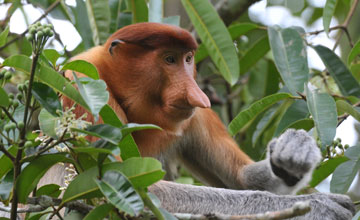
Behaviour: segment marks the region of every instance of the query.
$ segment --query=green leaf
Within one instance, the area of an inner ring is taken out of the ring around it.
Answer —
[[[350,65],[353,60],[360,54],[360,40],[357,41],[357,42],[351,50],[348,57],[348,65]]]
[[[57,136],[55,128],[57,128],[58,127],[60,122],[58,117],[54,117],[54,116],[44,109],[42,109],[38,117],[39,123],[40,128],[42,132],[50,137],[57,139]]]
[[[314,172],[312,176],[312,179],[310,183],[310,187],[314,187],[316,186],[325,179],[331,174],[333,173],[336,168],[337,167],[341,164],[349,160],[345,157],[338,157],[336,158],[332,158],[321,163],[321,164],[318,168],[314,170]]]
[[[85,1],[81,0],[76,0],[76,7],[72,7],[72,9],[75,19],[75,26],[82,39],[85,49],[88,49],[94,46],[93,35],[93,33],[90,24],[90,20],[88,15]]]
[[[83,220],[88,220],[101,219],[105,219],[108,215],[111,210],[115,208],[114,207],[112,204],[103,204],[96,207],[92,210],[85,216]]]
[[[109,93],[106,89],[106,83],[102,80],[93,80],[89,78],[88,77],[89,81],[85,83],[84,81],[80,82],[77,76],[73,72],[74,79],[78,87],[80,93],[83,98],[89,107],[91,112],[94,116],[96,122],[98,117],[99,113],[103,106],[107,104],[109,97]]]
[[[56,184],[48,184],[39,188],[36,192],[36,196],[46,195],[51,197],[58,198],[61,193],[60,189],[59,191],[60,186]]]
[[[340,100],[336,101],[336,103],[337,109],[348,113],[352,116],[357,120],[360,121],[360,112],[358,111],[351,105],[347,102],[342,100]]]
[[[76,72],[82,73],[91,78],[95,80],[97,80],[99,79],[99,75],[97,70],[95,66],[92,64],[84,60],[75,60],[65,64],[62,69],[63,70],[72,70]]]
[[[103,165],[101,174],[107,172],[105,171],[113,170],[121,172],[126,175],[135,187],[146,187],[162,179],[165,173],[162,169],[162,166],[160,162],[153,158],[141,158],[131,158],[121,163],[119,162],[108,163]],[[96,184],[93,179],[98,176],[99,172],[98,167],[93,167],[80,174],[70,183],[65,192],[63,196],[63,203],[82,198],[92,198],[100,195]]]
[[[78,129],[74,128],[72,130],[84,133],[93,136],[101,138],[111,143],[116,145],[121,141],[123,137],[129,134],[134,131],[142,130],[147,129],[160,129],[159,127],[154,125],[148,124],[142,124],[130,123],[125,125],[120,128],[112,126],[108,124],[99,124],[87,127],[86,130]]]
[[[322,149],[327,145],[331,145],[336,133],[337,121],[337,116],[336,105],[334,100],[329,94],[325,93],[319,93],[316,91],[311,91],[306,85],[305,88],[308,108],[312,116],[315,123],[316,130],[321,141]]]
[[[132,186],[128,179],[120,173],[115,171],[108,171],[101,180],[96,180],[96,183],[105,197],[106,197],[108,201],[121,211],[122,211],[131,216],[136,216],[144,209],[144,205],[141,198]]]
[[[203,44],[205,45],[208,52],[211,58],[220,72],[223,77],[232,85],[234,85],[238,79],[239,75],[239,66],[237,54],[229,32],[214,8],[209,1],[197,0],[182,0],[182,3]]]
[[[228,27],[228,30],[231,36],[232,40],[234,40],[245,34],[250,31],[259,27],[257,25],[253,23],[237,23],[239,24],[232,25]],[[195,57],[195,62],[197,63],[201,61],[207,57],[209,55],[204,44],[200,44],[196,52]]]
[[[100,113],[99,113],[104,123],[107,124],[111,125],[115,127],[119,127],[123,126],[123,124],[118,117],[114,110],[107,104],[101,109]]]
[[[147,187],[156,182],[162,179],[165,173],[162,169],[161,163],[157,160],[153,158],[145,158],[135,157],[129,159],[125,161],[119,166],[116,164],[112,165],[110,164],[103,169],[107,170],[111,169],[114,170],[118,170],[130,179],[131,182],[135,188],[143,188]]]
[[[62,111],[62,106],[57,95],[52,88],[51,88],[45,84],[37,82],[33,82],[32,89],[32,94],[37,101],[50,113],[55,117],[59,115],[60,114],[56,111]]]
[[[343,95],[348,96],[353,96],[360,97],[360,86],[359,84],[341,60],[333,51],[326,47],[319,45],[314,47],[313,47],[320,57],[325,65],[330,74],[334,79],[340,90]]]
[[[323,23],[324,29],[327,34],[329,33],[329,29],[332,17],[333,17],[337,3],[337,0],[326,0],[326,3],[323,12]]]
[[[285,99],[293,97],[290,94],[286,93],[277,93],[279,94],[275,94],[265,97],[262,99],[255,102],[248,108],[239,113],[230,123],[228,127],[228,129],[231,135],[234,135],[239,131],[249,122],[262,112],[264,111],[272,105],[279,101]]]
[[[148,21],[148,9],[147,4],[145,0],[127,0],[132,12],[132,15],[133,23],[146,22]]]
[[[314,121],[311,119],[300,119],[302,120],[298,120],[292,123],[287,127],[282,130],[280,134],[284,132],[285,130],[289,128],[293,128],[297,130],[302,129],[307,131],[311,130],[314,126]]]
[[[122,139],[118,145],[121,151],[121,156],[122,160],[125,160],[132,157],[140,157],[140,153],[136,144],[131,134]],[[105,105],[100,111],[100,115],[104,123],[117,127],[119,127],[123,126],[122,122],[119,119],[114,111],[109,105]]]
[[[0,87],[0,106],[4,107],[8,107],[10,104],[9,98],[7,94],[4,89]]]
[[[109,36],[110,22],[110,10],[108,2],[108,0],[87,0],[86,2],[87,12],[89,19],[93,35],[93,40],[96,46],[97,45],[104,44]]]
[[[333,176],[330,183],[330,191],[333,193],[339,193],[343,194],[346,193],[354,179],[356,175],[360,169],[360,145],[356,145],[346,150],[345,155],[345,156],[349,158],[350,160],[343,163],[338,166],[335,170],[333,174]]]
[[[57,72],[51,68],[38,63],[37,72],[36,70],[35,76],[37,79],[46,84],[54,89],[58,92],[65,95],[88,110],[89,108],[83,99],[78,91],[62,76]],[[3,65],[6,66],[12,67],[29,75],[31,66],[31,59],[23,55],[15,55],[8,58],[4,61]]]
[[[149,3],[149,17],[148,21],[151,22],[155,22],[160,23],[162,22],[163,14],[163,0],[150,0]]]
[[[4,31],[3,30],[0,34],[0,47],[4,46],[6,44],[7,38],[9,31],[9,26],[7,26]]]
[[[43,53],[46,58],[50,61],[54,68],[56,66],[56,62],[61,55],[54,49],[46,49],[42,51],[44,52]]]
[[[114,33],[118,28],[119,19],[121,12],[121,2],[123,1],[115,0],[109,0],[109,6],[111,14],[110,31],[110,33]]]
[[[40,156],[29,163],[24,169],[19,176],[16,182],[17,192],[18,197],[20,203],[26,204],[27,199],[29,195],[33,190],[36,186],[41,178],[46,172],[50,167],[59,162],[69,162],[71,161],[62,154],[49,154]]]
[[[107,149],[102,148],[86,147],[76,147],[72,149],[74,152],[79,153],[99,153],[112,154],[112,151]]]
[[[275,63],[278,70],[285,84],[294,96],[299,92],[303,92],[304,88],[304,83],[308,82],[309,72],[307,58],[306,47],[300,34],[298,29],[294,27],[282,29],[278,26],[268,27],[268,33],[270,45],[273,53]]]
[[[13,166],[12,162],[8,157],[3,154],[0,157],[0,179],[13,168]],[[16,148],[13,144],[9,149],[8,147],[8,152],[14,156],[14,158],[17,152],[17,146]]]
[[[308,117],[309,113],[306,102],[302,100],[295,100],[295,101],[287,110],[280,121],[274,134],[274,136],[278,136],[283,133],[284,130],[288,128],[291,124],[301,119]]]
[[[360,82],[360,63],[358,64],[354,64],[350,66],[350,69],[352,74],[357,81],[358,82]]]
[[[245,52],[244,56],[240,59],[240,74],[246,73],[252,66],[256,64],[258,60],[265,56],[270,49],[269,40],[267,36],[264,36],[253,45],[249,50]]]

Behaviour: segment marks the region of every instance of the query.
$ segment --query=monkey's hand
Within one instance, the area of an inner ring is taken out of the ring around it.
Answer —
[[[278,138],[272,140],[268,145],[268,154],[265,160],[251,164],[245,167],[240,174],[244,188],[248,189],[265,190],[279,194],[292,194],[294,193],[303,187],[310,181],[312,173],[315,167],[321,161],[321,154],[319,149],[316,144],[314,139],[303,130],[299,130],[289,129]]]
[[[316,144],[314,139],[304,130],[299,130],[289,129],[278,138],[271,141],[268,146],[268,156],[270,164],[272,170],[275,175],[283,180],[287,186],[292,187],[301,183],[301,185],[307,184],[316,165],[320,162],[321,158],[321,154],[319,149]]]

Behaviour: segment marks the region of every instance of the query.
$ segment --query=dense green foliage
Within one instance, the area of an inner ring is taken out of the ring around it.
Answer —
[[[67,62],[70,57],[93,46],[101,44],[117,29],[133,23],[150,21],[180,25],[180,16],[163,17],[164,6],[162,0],[76,0],[76,7],[68,5],[61,1],[44,0],[40,1],[34,0],[27,2],[44,10],[49,9],[43,17],[51,17],[68,21],[76,28],[82,39],[81,43],[72,51],[50,49],[54,41],[59,41],[52,24],[47,24],[46,18],[28,27],[26,34],[19,35],[9,32],[9,20],[16,10],[21,11],[23,2],[19,0],[9,1],[5,0],[0,3],[9,6],[6,17],[0,24],[0,150],[0,200],[5,206],[30,203],[29,197],[58,198],[62,190],[64,196],[56,201],[57,209],[52,209],[50,205],[26,215],[26,219],[38,219],[53,216],[62,208],[66,208],[68,217],[72,219],[100,219],[107,216],[111,219],[120,219],[124,216],[153,215],[160,219],[175,218],[160,207],[156,197],[146,192],[147,187],[163,178],[164,174],[160,162],[152,158],[141,158],[130,132],[143,129],[162,129],[154,125],[122,124],[107,102],[109,97],[105,82],[101,80],[95,67],[84,61]],[[228,126],[229,133],[235,137],[242,149],[255,160],[261,160],[265,155],[267,143],[288,128],[304,129],[312,133],[323,153],[324,160],[314,173],[310,187],[314,187],[332,174],[331,192],[346,193],[360,169],[360,145],[343,146],[339,140],[334,140],[337,127],[350,115],[360,122],[360,35],[356,33],[341,41],[341,36],[347,34],[353,10],[359,11],[358,0],[327,0],[324,8],[316,8],[303,1],[304,5],[296,6],[282,2],[298,17],[307,8],[313,12],[306,22],[310,25],[319,18],[323,18],[323,31],[306,33],[303,28],[293,26],[285,28],[277,26],[264,27],[251,21],[246,13],[233,20],[229,26],[225,24],[214,6],[207,0],[182,0],[181,4],[190,19],[191,25],[198,35],[200,44],[195,58],[198,66],[198,82],[211,99],[214,108]],[[65,181],[66,188],[53,184],[37,187],[38,182],[48,169],[59,163],[68,163],[70,172]],[[66,96],[85,108],[96,118],[102,117],[104,124],[91,124],[82,118],[76,118],[71,109],[64,109],[58,95]],[[311,44],[310,37],[315,37],[322,32],[330,33],[339,29],[335,47],[342,46],[342,58],[335,54],[334,48]],[[320,57],[325,66],[325,70],[309,69],[307,51],[310,46]],[[70,82],[59,73],[65,70],[71,70],[84,73],[87,77]],[[70,211],[69,204],[75,200],[88,204],[88,210],[80,209]],[[183,175],[178,182],[194,183],[193,179],[184,171]],[[330,22],[335,16],[342,25],[331,27]],[[85,139],[86,135],[98,137],[98,141],[91,143]],[[12,208],[10,217],[15,220],[16,209]],[[116,161],[115,155],[120,155],[124,162]],[[144,205],[151,210],[144,211]]]

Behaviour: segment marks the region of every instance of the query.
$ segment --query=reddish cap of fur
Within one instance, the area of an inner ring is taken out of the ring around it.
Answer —
[[[109,38],[105,44],[105,48],[109,48],[111,44],[114,40],[121,40],[126,43],[130,43],[138,45],[145,47],[153,48],[168,47],[181,47],[185,49],[196,50],[197,48],[197,44],[195,40],[190,33],[186,30],[176,26],[172,25],[157,23],[139,23],[127,26],[122,28],[116,32]]]

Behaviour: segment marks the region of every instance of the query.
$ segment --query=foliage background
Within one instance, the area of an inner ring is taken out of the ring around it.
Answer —
[[[197,38],[200,46],[196,56],[198,71],[198,83],[210,98],[214,110],[218,112],[225,124],[229,125],[229,132],[234,135],[241,148],[255,160],[259,160],[264,157],[266,145],[270,139],[279,135],[285,129],[291,127],[311,130],[323,152],[324,161],[315,173],[310,186],[314,187],[332,173],[330,191],[350,194],[354,200],[359,200],[360,183],[349,193],[349,188],[360,168],[360,148],[357,143],[349,148],[335,139],[336,128],[350,115],[359,121],[360,75],[359,55],[360,51],[359,34],[360,5],[358,0],[327,0],[324,7],[319,7],[312,1],[270,0],[266,2],[266,8],[271,9],[278,7],[284,8],[288,16],[292,16],[289,22],[282,22],[282,26],[275,26],[268,20],[249,14],[248,7],[257,0],[230,0],[226,1],[188,0],[170,0],[166,1],[156,0],[111,0],[89,1],[75,0],[76,7],[66,1],[42,0],[23,1],[17,0],[12,1],[2,0],[0,3],[8,9],[0,22],[0,54],[3,64],[11,73],[11,79],[1,81],[5,89],[16,91],[16,85],[22,85],[29,77],[30,71],[20,63],[32,62],[23,58],[15,59],[12,55],[22,54],[28,57],[32,54],[31,43],[24,37],[27,33],[17,34],[7,30],[10,20],[16,16],[23,15],[29,27],[33,18],[23,7],[28,4],[32,5],[41,13],[41,23],[52,23],[56,18],[72,24],[81,37],[81,43],[74,48],[66,48],[58,32],[63,30],[55,25],[53,30],[55,35],[49,39],[46,48],[57,48],[58,51],[48,50],[41,56],[39,62],[50,75],[47,66],[56,71],[64,70],[69,58],[87,49],[104,42],[111,33],[128,24],[147,21],[168,23],[181,26],[192,32]],[[2,202],[7,204],[12,196],[10,192],[13,185],[8,182],[12,167],[10,162],[9,168],[1,172],[0,193]],[[93,103],[86,93],[78,94],[71,92],[66,95],[74,96],[80,103],[83,98],[93,114],[102,116],[100,111],[105,103]],[[84,173],[76,178],[88,177],[92,163],[80,161],[77,156],[71,155],[76,168],[77,163],[87,165],[77,172]],[[106,137],[94,128],[92,131],[105,140],[116,145],[124,140],[114,139],[115,135]],[[183,170],[179,182],[200,184]],[[58,91],[51,78],[39,78],[35,79]],[[98,149],[91,153],[81,152],[97,162],[101,154]],[[52,117],[45,112],[39,117],[41,130],[47,129],[40,123]],[[150,165],[137,161],[146,168],[161,171],[155,161]],[[24,153],[30,156],[37,152],[39,143],[27,136],[33,143],[34,151]],[[38,129],[37,113],[27,130]],[[70,157],[57,157],[53,151],[54,163],[43,169],[47,169],[57,162],[66,160]],[[333,40],[334,45],[318,46],[325,37]],[[10,121],[3,113],[1,128],[4,135],[5,124]],[[309,65],[306,55],[306,49],[312,54],[319,54],[322,59],[310,56]],[[123,157],[130,158],[137,155],[136,150],[127,154],[121,150]],[[2,141],[6,151],[11,151],[11,145],[3,137]],[[37,98],[37,108],[49,108]],[[78,64],[86,69],[86,74],[91,75],[91,66]],[[115,151],[111,148],[111,152],[104,152],[109,159]],[[59,134],[55,134],[54,139],[64,141]],[[79,199],[82,191],[72,192]],[[33,171],[30,165],[40,161],[30,161],[28,170]],[[21,186],[28,193],[34,189]],[[101,87],[101,81],[95,81],[96,86]],[[6,155],[2,154],[0,160],[5,161]],[[312,86],[303,86],[311,81]],[[140,126],[136,129],[148,128]],[[70,69],[80,67],[66,67]],[[318,29],[312,30],[315,25]],[[97,80],[95,73],[93,79]],[[331,51],[336,51],[339,56]]]

